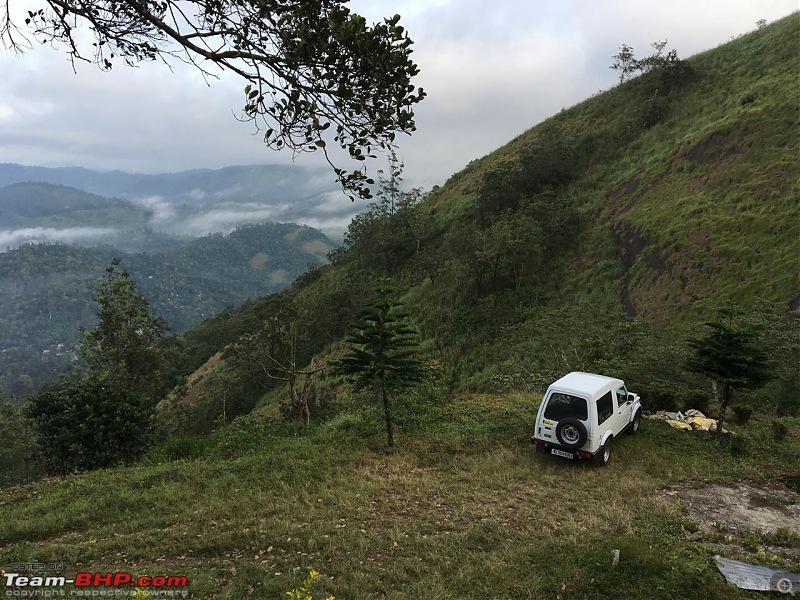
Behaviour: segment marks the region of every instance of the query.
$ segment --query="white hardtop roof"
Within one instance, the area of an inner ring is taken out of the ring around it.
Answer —
[[[603,392],[623,386],[624,382],[620,379],[608,377],[600,375],[580,372],[571,372],[554,382],[548,389],[557,389],[572,394],[592,397],[599,392]]]

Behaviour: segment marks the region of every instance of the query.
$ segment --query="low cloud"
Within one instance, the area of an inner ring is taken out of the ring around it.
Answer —
[[[131,202],[144,208],[152,213],[150,220],[150,225],[153,229],[160,230],[164,229],[165,225],[174,221],[177,213],[172,205],[160,196],[152,196],[143,198],[131,198]]]
[[[84,227],[59,229],[53,228],[40,228],[27,228],[12,230],[0,230],[0,251],[15,248],[26,243],[39,242],[54,243],[58,242],[69,243],[82,243],[102,240],[113,237],[121,232],[114,228],[106,228]]]
[[[251,203],[243,203],[241,204],[229,204],[221,205],[211,210],[192,215],[187,219],[174,223],[169,227],[169,231],[185,235],[200,236],[216,232],[228,233],[233,230],[236,226],[245,224],[265,221],[276,220],[276,208],[271,206]]]

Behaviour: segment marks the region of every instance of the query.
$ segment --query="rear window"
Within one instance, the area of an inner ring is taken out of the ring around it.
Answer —
[[[557,421],[567,418],[575,418],[581,420],[588,420],[588,406],[586,400],[582,398],[563,393],[555,392],[550,397],[544,414],[544,418]]]

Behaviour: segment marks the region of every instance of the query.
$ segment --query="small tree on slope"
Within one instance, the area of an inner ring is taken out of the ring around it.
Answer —
[[[736,319],[742,314],[738,307],[732,306],[720,311],[718,321],[704,323],[711,331],[704,337],[688,339],[688,344],[694,351],[687,364],[690,371],[706,375],[721,387],[721,400],[716,432],[717,437],[721,437],[724,419],[734,393],[737,389],[754,389],[760,387],[770,380],[771,375],[766,351],[756,343],[760,332],[756,327],[740,324]]]
[[[403,303],[393,297],[400,290],[391,286],[389,278],[381,278],[372,290],[377,296],[363,304],[359,319],[351,326],[347,339],[349,347],[345,355],[334,364],[333,373],[345,377],[357,390],[367,390],[376,387],[380,392],[384,410],[388,447],[394,447],[393,416],[393,393],[412,386],[425,376],[425,366],[419,358],[418,332],[406,322],[409,315],[401,310]]]

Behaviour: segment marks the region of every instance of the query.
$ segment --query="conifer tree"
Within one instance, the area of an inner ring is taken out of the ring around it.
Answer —
[[[393,393],[412,386],[425,377],[425,367],[420,358],[418,333],[407,321],[409,314],[401,309],[403,303],[395,298],[399,288],[391,286],[389,278],[378,278],[378,286],[371,288],[376,297],[364,303],[359,318],[351,327],[347,337],[348,349],[345,355],[334,364],[333,373],[345,377],[357,390],[378,389],[383,405],[388,445],[391,449],[394,445],[393,410]]]
[[[757,327],[741,323],[737,318],[742,315],[742,311],[733,305],[719,311],[719,320],[705,323],[711,331],[703,337],[689,339],[688,344],[694,351],[689,360],[688,367],[690,371],[706,375],[720,387],[721,397],[716,433],[717,437],[721,436],[725,416],[735,391],[741,389],[754,389],[762,386],[771,379],[767,351],[756,343],[760,332]]]

